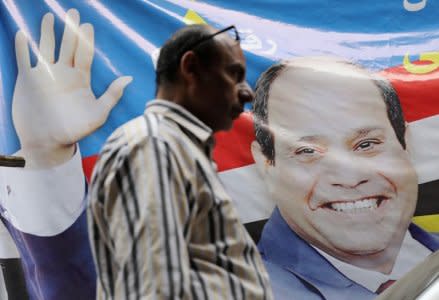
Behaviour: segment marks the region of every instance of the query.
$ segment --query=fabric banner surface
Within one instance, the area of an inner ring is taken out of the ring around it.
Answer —
[[[235,122],[231,131],[217,133],[214,154],[220,177],[234,201],[241,219],[258,245],[270,276],[276,299],[373,299],[387,280],[397,280],[439,248],[439,11],[439,2],[430,0],[365,1],[323,0],[234,1],[148,0],[119,1],[59,0],[2,0],[0,6],[0,154],[22,156],[27,161],[24,168],[0,167],[0,265],[0,297],[12,299],[13,294],[32,299],[95,299],[96,273],[90,248],[86,222],[87,186],[101,147],[110,134],[123,123],[143,113],[146,103],[155,97],[155,66],[161,46],[173,32],[190,24],[206,24],[221,29],[233,24],[238,29],[247,64],[247,79],[256,92],[255,102]],[[386,253],[384,263],[375,257],[378,252]],[[72,38],[74,30],[79,30],[79,39]]]

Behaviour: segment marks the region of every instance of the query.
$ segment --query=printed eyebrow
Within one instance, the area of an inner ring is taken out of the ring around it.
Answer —
[[[362,138],[370,134],[371,132],[376,131],[381,131],[384,129],[380,127],[365,127],[367,128],[363,128],[355,130],[352,136],[351,140]]]
[[[303,136],[301,137],[296,141],[301,142],[315,142],[323,140],[327,140],[326,139],[324,136],[320,135],[310,135],[308,136]]]
[[[346,140],[346,144],[349,145],[353,143],[357,140],[361,139],[368,136],[376,131],[381,135],[383,135],[383,131],[384,129],[380,127],[364,127],[366,128],[361,128],[354,131],[350,137]]]

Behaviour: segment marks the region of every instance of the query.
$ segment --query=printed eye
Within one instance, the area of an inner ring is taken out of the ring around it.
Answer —
[[[295,152],[296,155],[311,155],[316,153],[316,150],[312,148],[306,147],[304,148],[300,148],[297,150]]]
[[[317,148],[308,146],[304,146],[295,150],[292,153],[291,157],[302,163],[312,163],[317,161],[323,157],[324,155],[324,149]]]
[[[354,147],[354,151],[368,151],[374,149],[376,145],[382,144],[382,142],[378,140],[374,139],[372,140],[365,140],[360,142]]]
[[[291,149],[290,154],[289,156],[293,159],[300,163],[313,163],[319,161],[323,156],[324,158],[325,152],[326,152],[325,147],[320,147],[316,145],[304,145],[295,149]]]

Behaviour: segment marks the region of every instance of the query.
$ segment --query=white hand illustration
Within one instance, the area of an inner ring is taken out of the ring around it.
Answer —
[[[125,87],[131,82],[132,78],[128,76],[120,77],[113,81],[102,96],[97,100],[90,86],[90,71],[92,63],[94,50],[94,30],[91,24],[80,24],[80,17],[78,11],[71,8],[67,13],[58,61],[55,62],[55,53],[54,17],[50,12],[43,17],[41,28],[41,33],[37,66],[31,67],[28,44],[25,34],[20,30],[16,35],[15,42],[18,73],[13,97],[12,114],[14,125],[21,144],[21,149],[17,154],[26,157],[26,168],[45,168],[61,164],[71,158],[75,150],[75,143],[90,134],[105,123],[112,108],[117,104],[123,93]]]

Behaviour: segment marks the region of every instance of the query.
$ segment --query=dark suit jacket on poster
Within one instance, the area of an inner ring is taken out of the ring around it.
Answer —
[[[74,223],[64,231],[54,236],[46,236],[42,237],[22,232],[16,228],[7,220],[0,215],[0,220],[4,222],[16,244],[20,254],[26,281],[27,290],[30,300],[56,300],[60,299],[65,300],[91,300],[95,299],[96,281],[96,275],[88,237],[86,213],[85,210]]]
[[[258,246],[270,277],[275,299],[325,299],[329,300],[356,299],[374,299],[377,295],[343,275],[311,246],[297,235],[288,225],[281,216],[279,210],[276,208],[264,228]],[[439,250],[439,238],[426,232],[414,224],[409,225],[409,231],[413,238],[432,251]]]

